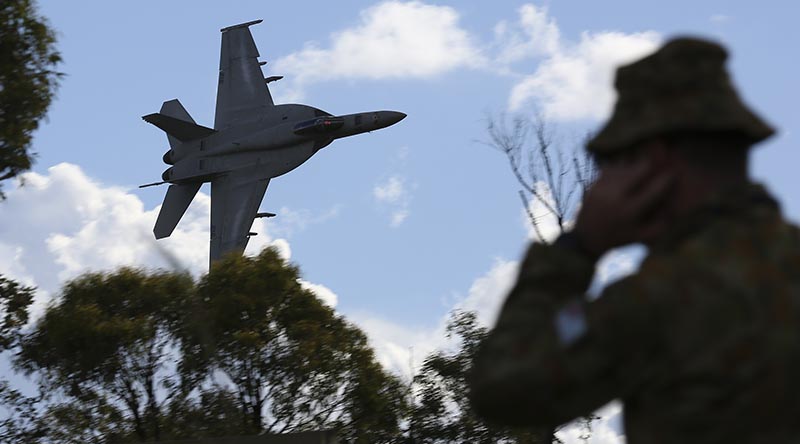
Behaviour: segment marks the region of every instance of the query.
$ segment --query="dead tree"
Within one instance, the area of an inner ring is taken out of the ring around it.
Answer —
[[[540,113],[535,113],[533,118],[526,118],[519,115],[509,118],[505,115],[487,117],[487,129],[490,139],[486,144],[504,153],[508,158],[510,169],[521,187],[518,193],[537,238],[542,242],[548,242],[542,230],[543,218],[552,217],[560,233],[568,229],[583,194],[595,177],[595,166],[589,155],[576,143],[569,150],[555,140],[551,125]],[[536,202],[546,211],[542,214],[534,214],[531,208]]]
[[[517,114],[510,118],[502,113],[499,117],[487,117],[487,129],[490,139],[486,144],[504,153],[508,158],[510,169],[520,186],[518,193],[535,234],[540,242],[549,243],[552,239],[547,239],[543,230],[544,219],[552,217],[560,234],[568,229],[579,207],[580,200],[596,177],[596,167],[592,158],[583,148],[584,143],[574,143],[569,149],[562,143],[557,143],[552,126],[541,113],[536,112],[531,119]],[[592,433],[592,423],[600,418],[593,413],[579,419],[583,432],[580,438],[587,443]],[[553,443],[563,443],[555,434],[562,427],[553,427],[549,433],[549,441]],[[545,210],[543,214],[535,214],[531,207],[537,203]],[[588,135],[580,142],[587,141]]]

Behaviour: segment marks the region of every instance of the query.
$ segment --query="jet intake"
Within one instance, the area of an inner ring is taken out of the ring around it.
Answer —
[[[174,161],[174,152],[171,148],[171,150],[167,151],[162,158],[163,162],[166,164],[174,165],[172,164],[176,163]]]
[[[293,129],[294,134],[299,135],[316,135],[323,134],[334,131],[340,128],[344,125],[344,119],[339,117],[321,117],[314,119],[301,122],[295,125]]]
[[[162,173],[162,180],[166,182],[170,181],[173,175],[173,167],[170,167]]]

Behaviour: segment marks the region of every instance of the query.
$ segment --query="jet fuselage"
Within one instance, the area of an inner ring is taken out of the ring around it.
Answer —
[[[336,139],[387,127],[403,119],[405,114],[392,111],[378,111],[336,116],[306,105],[287,104],[275,106],[270,114],[262,118],[220,130],[204,138],[184,143],[165,153],[163,160],[172,166],[163,173],[162,178],[165,182],[176,183],[201,180],[205,182],[220,174],[246,166],[259,165],[269,177],[278,177],[300,166],[318,151]]]

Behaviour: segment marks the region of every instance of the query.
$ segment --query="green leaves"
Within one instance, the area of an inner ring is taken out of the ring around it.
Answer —
[[[474,357],[481,342],[488,334],[487,329],[479,324],[474,312],[454,311],[451,316],[446,329],[448,337],[458,340],[458,346],[450,353],[441,351],[435,352],[426,358],[418,374],[414,379],[414,404],[411,416],[409,433],[416,443],[450,443],[454,442],[489,443],[505,442],[510,443],[545,443],[549,441],[547,431],[541,430],[518,430],[497,426],[486,422],[477,416],[469,403],[467,377],[471,369]]]
[[[51,442],[94,442],[143,441],[331,429],[354,442],[391,442],[401,436],[400,423],[406,412],[405,388],[378,365],[363,333],[299,285],[299,269],[283,260],[275,250],[267,249],[255,258],[232,256],[215,264],[211,271],[195,284],[189,276],[124,268],[111,273],[89,273],[69,282],[24,340],[15,365],[29,374],[35,373],[51,403],[40,413],[40,430]]]
[[[0,352],[4,351],[13,347],[19,338],[19,331],[28,321],[28,308],[33,301],[34,289],[30,287],[25,287],[14,281],[7,279],[0,275]]]
[[[62,392],[75,402],[53,407],[46,414],[53,416],[54,423],[63,426],[49,429],[54,433],[64,427],[97,427],[117,417],[126,418],[128,429],[133,430],[139,439],[158,438],[162,431],[162,405],[176,394],[165,389],[177,377],[166,372],[171,360],[169,347],[172,341],[169,332],[177,320],[179,307],[186,301],[194,283],[188,276],[166,273],[149,274],[141,270],[125,268],[109,274],[86,274],[66,284],[59,299],[48,308],[31,333],[26,337],[16,362],[18,367],[29,373],[39,372],[42,391],[52,394]],[[82,424],[72,421],[76,416],[63,413],[70,409],[81,411],[79,417],[88,417]]]
[[[397,380],[383,371],[375,361],[364,334],[318,300],[314,294],[299,285],[299,269],[282,260],[275,249],[266,249],[256,258],[231,256],[215,264],[210,273],[198,283],[186,324],[180,329],[182,353],[181,371],[186,380],[217,380],[219,371],[232,383],[243,408],[243,420],[250,432],[285,432],[336,427],[343,434],[357,440],[383,433],[399,435],[399,422],[404,404],[401,387]],[[390,399],[398,409],[387,409],[385,399]]]

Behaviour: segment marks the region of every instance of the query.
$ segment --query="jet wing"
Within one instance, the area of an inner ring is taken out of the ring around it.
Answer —
[[[263,165],[256,165],[234,170],[223,176],[211,180],[211,216],[210,239],[210,263],[234,251],[240,254],[244,251],[249,239],[249,232],[270,180],[265,174]]]
[[[274,105],[258,60],[259,54],[248,26],[262,22],[258,20],[221,29],[222,37],[216,110],[214,129],[219,130],[228,127],[237,120],[247,119],[267,113]]]

